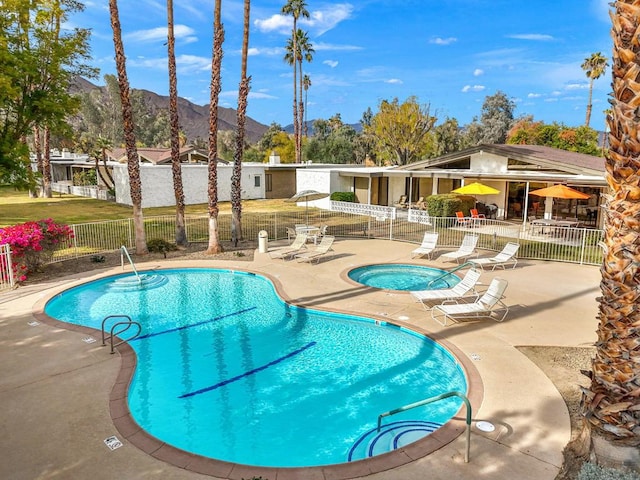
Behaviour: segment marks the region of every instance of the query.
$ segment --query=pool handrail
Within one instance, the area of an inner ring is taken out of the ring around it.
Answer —
[[[126,255],[127,258],[137,278],[139,283],[143,280],[141,278],[138,273],[133,261],[130,256],[130,255],[126,246],[122,245],[120,248],[121,254],[121,266],[124,270],[124,256]]]
[[[427,285],[427,287],[429,287],[437,281],[450,275],[463,268],[468,267],[472,267],[474,263],[466,261],[468,262],[465,262],[460,265],[458,265],[450,270],[446,270],[444,273],[430,281]]]
[[[455,396],[462,399],[466,406],[466,440],[465,463],[469,462],[471,424],[472,414],[472,408],[469,399],[463,393],[456,391],[452,391],[450,392],[444,393],[427,399],[403,406],[387,412],[383,413],[378,416],[377,431],[379,432],[381,428],[381,421],[383,417],[390,416],[401,412],[448,398]]]
[[[110,354],[114,354],[116,347],[139,336],[142,330],[141,323],[132,320],[128,315],[119,314],[117,315],[110,315],[105,317],[102,322],[101,328],[102,346],[106,346],[106,340],[109,338],[111,350]],[[121,340],[117,343],[114,343],[113,339],[118,335],[127,331],[131,326],[136,326],[138,330],[133,336],[126,340]],[[105,324],[107,320],[113,318],[122,318],[127,320],[114,323],[110,328],[109,337],[105,337]],[[116,327],[124,325],[127,325],[116,333]]]

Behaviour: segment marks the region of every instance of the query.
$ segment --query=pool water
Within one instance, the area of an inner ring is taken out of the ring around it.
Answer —
[[[383,289],[403,291],[413,291],[431,289],[439,289],[450,288],[454,286],[460,281],[459,277],[444,270],[423,266],[407,264],[375,264],[356,268],[348,272],[349,278],[358,283],[371,287]]]
[[[384,424],[410,425],[403,430],[396,429],[392,439],[373,434],[380,413],[455,389],[466,394],[466,377],[454,358],[441,346],[427,338],[390,324],[380,324],[370,319],[311,310],[288,305],[278,297],[270,280],[258,275],[214,269],[177,269],[155,272],[166,277],[164,282],[154,281],[149,288],[126,281],[132,275],[109,277],[68,290],[48,301],[44,312],[58,320],[99,328],[106,315],[127,315],[142,324],[142,336],[130,342],[139,359],[128,397],[131,415],[148,433],[180,449],[221,460],[257,466],[290,467],[342,463],[380,453],[417,439],[450,420],[461,405],[455,397],[391,417]],[[419,433],[414,424],[433,425]]]

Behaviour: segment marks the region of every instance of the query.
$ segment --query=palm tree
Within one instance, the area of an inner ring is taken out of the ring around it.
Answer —
[[[303,102],[303,95],[304,77],[302,71],[302,65],[303,61],[311,62],[313,58],[313,54],[315,52],[306,32],[305,32],[298,28],[296,42],[298,54],[297,59],[299,70],[299,122],[300,126],[298,130],[299,134],[298,139],[298,147],[300,152],[302,152],[302,133],[303,129],[302,127],[303,123],[305,106]]]
[[[212,66],[212,73],[210,87],[209,126],[208,171],[208,194],[209,236],[207,254],[215,254],[223,251],[219,238],[218,221],[218,212],[219,214],[217,183],[217,156],[218,110],[219,95],[221,88],[221,68],[223,52],[222,47],[224,40],[224,30],[221,20],[221,0],[215,0],[214,11]]]
[[[185,216],[185,204],[180,157],[180,139],[179,124],[177,100],[178,99],[176,66],[175,51],[175,41],[173,15],[173,0],[167,0],[168,30],[168,60],[169,82],[169,107],[170,127],[171,159],[174,191],[176,203],[176,220],[175,235],[176,245],[186,247],[188,242],[186,237]]]
[[[247,77],[247,66],[250,20],[250,0],[244,0],[244,21],[241,68],[241,77],[238,95],[236,146],[234,156],[234,164],[231,182],[231,194],[232,216],[231,234],[234,247],[243,238],[241,224],[242,205],[241,200],[241,171],[244,148],[245,132],[247,101],[250,88],[250,77]]]
[[[610,146],[605,161],[607,180],[613,193],[608,196],[605,214],[601,292],[599,299],[599,323],[597,332],[596,353],[592,365],[590,388],[583,391],[585,425],[584,446],[592,448],[599,462],[616,457],[631,468],[640,469],[640,353],[640,293],[638,289],[640,274],[640,237],[637,232],[640,221],[640,176],[636,175],[640,168],[640,141],[637,134],[637,106],[640,102],[640,85],[634,81],[640,68],[640,47],[634,34],[640,27],[640,6],[638,0],[625,0],[612,3],[615,10],[612,14],[613,62],[613,92],[611,96],[612,111],[607,116]]]
[[[304,105],[305,103],[304,114],[305,114],[304,119],[304,135],[306,139],[308,136],[307,111],[308,113],[308,90],[312,83],[310,79],[309,75],[305,74],[303,78],[303,85],[305,93],[305,98]]]
[[[608,63],[606,58],[599,52],[592,54],[589,58],[585,59],[581,67],[586,73],[587,78],[589,78],[589,94],[586,115],[586,120],[585,125],[589,127],[592,108],[592,93],[594,81],[604,74]]]
[[[300,17],[306,18],[310,17],[305,0],[288,0],[286,4],[282,8],[282,14],[293,16],[293,23],[291,39],[292,43],[292,52],[298,52],[296,42],[297,22]],[[298,138],[300,134],[299,130],[297,90],[297,67],[295,53],[291,59],[290,65],[293,65],[293,115],[294,135],[296,150],[296,162],[301,162],[301,153],[299,149],[299,145]]]
[[[135,249],[137,255],[146,255],[148,251],[146,241],[142,208],[142,193],[140,176],[139,161],[137,152],[129,84],[126,69],[126,64],[117,4],[117,0],[109,0],[110,17],[113,34],[114,46],[122,113],[122,118],[130,186],[130,194],[133,207],[133,219],[135,234]]]

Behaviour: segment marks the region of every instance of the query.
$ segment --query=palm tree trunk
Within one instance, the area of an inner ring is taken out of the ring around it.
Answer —
[[[588,102],[586,110],[586,115],[585,126],[589,127],[592,108],[592,95],[594,79],[592,78],[591,77],[589,87]]]
[[[293,57],[293,123],[294,133],[295,159],[296,163],[300,163],[301,159],[301,155],[299,149],[299,144],[298,139],[299,135],[299,131],[297,91],[297,42],[296,40],[297,24],[295,16],[294,17],[292,35]]]
[[[207,254],[215,254],[223,251],[219,238],[218,219],[219,208],[218,203],[217,180],[217,155],[218,111],[219,94],[221,89],[221,68],[223,52],[222,47],[224,40],[224,30],[221,21],[221,0],[216,0],[214,7],[214,36],[212,58],[212,74],[210,86],[209,127],[208,176],[208,193],[209,235]]]
[[[169,81],[169,106],[170,126],[171,158],[173,182],[176,205],[176,226],[175,235],[176,245],[186,247],[188,243],[186,235],[185,218],[185,204],[180,157],[179,119],[177,101],[178,97],[175,52],[175,43],[173,13],[173,0],[167,0],[168,28],[168,59]]]
[[[637,80],[640,69],[640,48],[635,35],[640,27],[640,0],[614,2],[615,11],[611,16],[613,24],[613,79],[612,110],[607,118],[610,146],[605,163],[607,180],[612,192],[605,207],[602,277],[599,307],[596,353],[592,366],[590,389],[583,389],[583,413],[585,418],[586,444],[601,464],[617,466],[621,463],[640,472],[640,366],[640,291],[637,286],[640,276],[640,177],[640,141],[638,136],[637,107],[640,101],[640,87]]]
[[[109,0],[110,15],[114,41],[115,55],[122,112],[122,117],[130,187],[130,194],[133,207],[133,219],[135,234],[135,250],[137,255],[146,255],[148,252],[144,227],[144,221],[142,209],[142,193],[139,163],[135,136],[129,85],[126,70],[126,64],[117,4],[117,0]]]
[[[298,117],[299,125],[298,130],[297,145],[297,149],[299,153],[300,157],[299,161],[302,162],[302,141],[303,123],[304,115],[303,92],[303,81],[302,66],[303,56],[301,51],[300,58],[298,62],[299,66],[299,94],[298,98],[299,102],[299,113]]]
[[[241,218],[242,214],[241,179],[242,162],[244,149],[246,116],[247,102],[250,86],[250,78],[247,78],[247,66],[250,18],[250,0],[244,0],[244,23],[241,68],[241,78],[238,95],[236,146],[234,156],[234,165],[231,183],[232,220],[231,231],[232,241],[236,247],[239,240],[243,240]]]

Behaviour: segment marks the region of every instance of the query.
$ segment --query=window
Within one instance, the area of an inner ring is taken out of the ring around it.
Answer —
[[[271,192],[272,190],[272,174],[265,174],[265,191],[267,192]]]
[[[254,178],[254,186],[256,187],[260,187],[261,185],[261,177],[259,175],[255,175]]]

